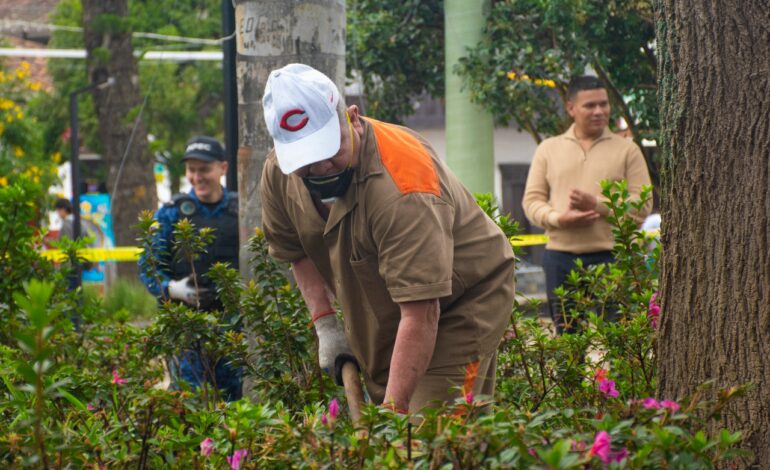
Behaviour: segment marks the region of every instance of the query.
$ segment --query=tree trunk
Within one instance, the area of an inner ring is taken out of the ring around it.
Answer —
[[[746,396],[735,400],[724,415],[727,428],[744,431],[745,445],[755,453],[755,464],[770,464],[770,188],[770,39],[768,17],[770,3],[766,0],[656,0],[657,42],[659,53],[659,95],[662,125],[663,192],[663,253],[661,281],[662,319],[659,342],[659,395],[664,398],[679,398],[693,393],[698,385],[713,378],[719,388],[751,382],[754,386]]]
[[[255,228],[261,227],[261,202],[259,196],[259,185],[266,156],[274,145],[264,122],[261,100],[270,71],[291,63],[305,63],[324,73],[334,81],[344,97],[345,71],[345,28],[346,20],[344,0],[313,0],[301,1],[271,0],[236,0],[235,18],[237,41],[237,59],[236,66],[238,87],[239,127],[240,146],[238,152],[239,221],[241,244],[240,267],[243,278],[251,278],[249,262],[251,256],[246,249],[246,242],[254,233]],[[251,395],[252,384],[246,380],[244,389],[245,393]],[[253,335],[249,339],[253,346]]]
[[[241,240],[245,242],[261,224],[261,204],[257,193],[266,156],[273,146],[272,140],[265,126],[261,101],[270,71],[291,63],[304,63],[317,69],[335,81],[344,97],[345,71],[345,27],[346,21],[344,0],[313,0],[288,2],[284,0],[236,0],[237,76],[239,95],[239,126],[240,146],[238,154],[238,166]],[[242,275],[249,277],[249,255],[243,251],[240,262]]]
[[[108,169],[107,184],[111,196],[113,228],[116,246],[132,246],[136,244],[136,234],[133,228],[141,210],[155,210],[157,206],[157,196],[153,171],[153,159],[147,147],[147,132],[140,113],[142,99],[139,92],[138,73],[132,47],[127,0],[82,0],[85,45],[88,57],[88,73],[91,83],[100,83],[112,78],[116,82],[111,87],[93,90],[92,94],[99,123],[98,132],[103,157]],[[136,278],[137,270],[135,263],[119,263],[118,270],[120,277]]]

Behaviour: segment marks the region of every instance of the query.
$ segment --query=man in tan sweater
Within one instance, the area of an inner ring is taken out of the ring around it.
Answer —
[[[537,148],[528,176],[523,202],[524,211],[531,223],[546,230],[549,237],[543,261],[546,278],[546,287],[551,315],[559,333],[574,331],[574,325],[564,318],[560,301],[552,291],[564,283],[576,260],[581,258],[584,266],[613,262],[612,250],[614,243],[611,227],[606,219],[609,210],[601,193],[600,182],[604,180],[616,181],[627,180],[631,199],[638,199],[643,185],[651,184],[646,162],[639,147],[632,141],[614,134],[608,128],[610,108],[607,92],[597,77],[581,76],[571,80],[568,89],[567,112],[575,122],[565,133],[545,140]],[[651,210],[651,202],[641,211],[631,214],[638,223],[642,222]]]

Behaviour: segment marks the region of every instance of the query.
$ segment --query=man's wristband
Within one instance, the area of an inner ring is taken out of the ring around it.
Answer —
[[[312,314],[312,322],[314,323],[321,318],[331,315],[337,314],[335,309],[330,309],[325,311],[319,312]]]
[[[408,410],[406,409],[397,407],[394,402],[383,402],[381,406],[384,410],[385,409],[389,410],[395,413],[404,415],[408,414]]]

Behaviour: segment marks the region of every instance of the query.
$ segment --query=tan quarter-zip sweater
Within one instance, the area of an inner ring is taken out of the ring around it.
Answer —
[[[558,217],[569,208],[569,194],[572,189],[579,189],[598,196],[595,210],[603,216],[608,215],[610,209],[603,203],[607,200],[601,194],[600,182],[604,180],[617,181],[626,179],[631,199],[638,199],[643,185],[651,184],[646,162],[638,146],[631,140],[616,135],[606,128],[601,136],[595,140],[588,151],[584,151],[575,135],[573,124],[565,133],[545,140],[538,147],[529,171],[523,202],[524,211],[531,223],[546,230],[549,240],[545,248],[579,254],[613,249],[614,241],[610,226],[604,216],[588,227],[567,229],[559,227]],[[632,213],[632,217],[640,224],[651,211],[652,205],[650,200],[641,211]]]

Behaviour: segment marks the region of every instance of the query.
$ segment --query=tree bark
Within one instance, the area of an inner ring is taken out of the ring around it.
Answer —
[[[127,0],[82,0],[85,45],[87,50],[88,74],[91,83],[101,83],[112,77],[115,82],[111,87],[93,90],[92,94],[99,123],[98,132],[102,155],[108,169],[107,182],[111,197],[113,228],[116,246],[132,246],[136,244],[136,234],[133,228],[141,211],[157,209],[157,195],[153,171],[153,158],[148,149],[146,128],[141,119],[142,100],[139,90],[138,72],[131,40],[131,30],[129,25]],[[138,272],[135,263],[119,263],[118,268],[119,276],[136,278]]]
[[[662,243],[664,247],[661,278],[662,320],[659,341],[659,393],[662,398],[679,398],[693,393],[698,385],[713,378],[719,388],[751,382],[754,386],[746,396],[735,400],[723,415],[728,428],[744,431],[744,445],[755,453],[755,459],[742,462],[745,466],[756,464],[765,467],[770,461],[770,153],[770,31],[768,0],[656,0],[659,94],[662,126],[663,206]]]

